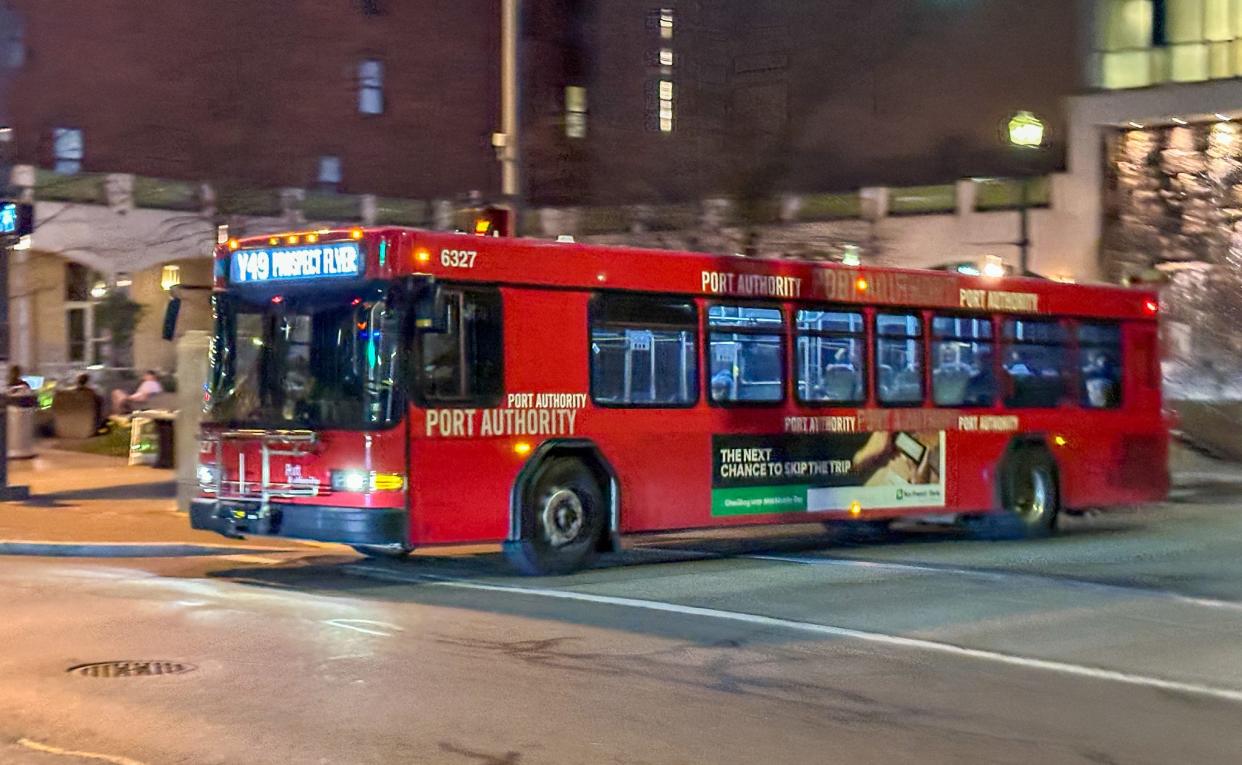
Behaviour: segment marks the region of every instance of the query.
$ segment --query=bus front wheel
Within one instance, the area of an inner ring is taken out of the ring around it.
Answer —
[[[570,458],[553,458],[541,465],[533,477],[522,507],[522,539],[504,544],[505,554],[510,564],[523,574],[543,576],[569,574],[585,565],[593,555],[605,525],[605,501],[597,480],[591,471],[580,461]]]

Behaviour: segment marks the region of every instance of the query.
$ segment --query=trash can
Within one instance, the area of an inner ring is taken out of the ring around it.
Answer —
[[[8,394],[8,400],[6,429],[7,441],[7,456],[11,459],[33,458],[35,454],[35,431],[37,407],[37,396],[33,391]]]

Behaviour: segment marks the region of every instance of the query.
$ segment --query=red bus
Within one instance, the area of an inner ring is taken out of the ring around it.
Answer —
[[[1156,295],[1146,291],[1028,279],[721,256],[429,232],[400,228],[367,228],[232,240],[215,252],[213,373],[206,399],[194,527],[233,536],[270,535],[344,543],[370,554],[401,554],[425,545],[500,541],[517,569],[532,573],[569,572],[628,533],[811,521],[876,526],[901,518],[950,515],[986,531],[1027,536],[1051,533],[1059,513],[1161,499],[1168,490],[1167,431],[1161,404]]]

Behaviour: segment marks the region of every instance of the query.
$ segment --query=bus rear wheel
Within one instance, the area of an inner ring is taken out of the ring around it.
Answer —
[[[1005,539],[1041,538],[1054,534],[1060,510],[1060,495],[1056,464],[1045,448],[1037,446],[1025,446],[1016,450],[1006,461],[1000,475],[1002,512],[973,517],[967,521],[977,535],[985,538]]]
[[[504,544],[505,555],[510,564],[523,574],[538,576],[562,575],[571,573],[585,565],[593,555],[605,525],[605,500],[596,477],[581,461],[568,458],[553,458],[541,465],[533,477],[522,508],[522,539]]]

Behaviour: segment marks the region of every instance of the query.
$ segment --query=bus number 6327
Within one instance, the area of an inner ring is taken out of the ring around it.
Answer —
[[[442,266],[456,268],[473,268],[474,263],[477,256],[477,251],[471,250],[442,249],[440,259]]]

